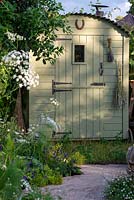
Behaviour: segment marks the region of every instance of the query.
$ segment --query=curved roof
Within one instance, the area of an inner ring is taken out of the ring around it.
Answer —
[[[129,32],[124,28],[122,27],[124,26],[122,26],[113,20],[111,20],[103,16],[100,16],[92,14],[88,13],[90,14],[86,13],[79,13],[75,12],[77,13],[68,13],[68,15],[76,15],[83,16],[92,17],[92,18],[100,20],[108,23],[114,26],[122,31],[128,36],[129,36]]]
[[[134,25],[134,15],[133,15],[129,13],[129,14],[122,18],[121,20],[117,21],[117,22],[120,26],[127,25],[131,27],[133,27]]]

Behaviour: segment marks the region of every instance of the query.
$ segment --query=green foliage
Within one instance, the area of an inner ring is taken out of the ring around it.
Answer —
[[[2,34],[0,39],[1,41],[1,49],[3,50],[10,51],[14,49],[18,50],[22,49],[26,51],[32,50],[37,59],[43,58],[44,64],[48,60],[52,61],[62,52],[63,48],[59,46],[55,46],[54,42],[57,37],[55,31],[61,28],[65,32],[69,32],[70,30],[69,26],[66,25],[66,21],[65,16],[61,16],[60,11],[63,10],[61,3],[58,3],[54,0],[38,0],[30,1],[32,0],[23,1],[25,0],[20,1],[14,0],[3,0],[0,4],[0,22],[1,20],[0,33],[2,30]],[[9,40],[6,34],[7,30],[13,33],[17,33],[17,35],[23,36],[23,40],[19,41],[20,40]]]
[[[130,66],[130,78],[131,80],[134,79],[134,27],[129,27],[128,30],[130,33],[130,44],[129,42],[130,46],[129,52],[130,58],[129,62]],[[133,0],[129,0],[127,1],[131,3],[131,4],[129,12],[130,13],[133,15],[134,15],[134,1]]]
[[[24,133],[17,132],[16,129],[16,125],[14,120],[13,118],[11,122],[6,122],[0,121],[0,127],[2,138],[1,136],[0,147],[0,161],[1,159],[0,166],[0,199],[5,200],[10,200],[10,199],[14,200],[21,199],[24,194],[25,198],[30,199],[34,199],[40,196],[42,197],[39,199],[44,199],[48,198],[44,196],[40,193],[36,191],[36,186],[41,186],[41,184],[45,179],[44,179],[46,171],[43,168],[43,163],[38,160],[39,158],[37,153],[34,157],[30,158],[26,154],[22,157],[20,153],[21,152],[23,145],[21,147],[21,144],[19,140],[18,140],[22,133],[24,137]],[[58,177],[58,174],[54,172],[52,172],[50,178],[56,177],[54,181],[51,183],[59,182],[62,178],[60,174]],[[27,188],[30,188],[29,183],[29,181],[34,188],[34,190],[29,189],[29,191],[27,195],[28,197],[25,196],[22,189]],[[22,183],[23,177],[27,177],[27,184],[28,186],[23,187],[25,188],[22,188]],[[27,144],[28,140],[27,139],[23,140],[21,136],[21,142]],[[35,181],[32,176],[33,176],[33,172],[34,172],[36,176],[36,182],[33,181]],[[30,138],[34,138],[35,139],[35,134],[31,134]],[[41,179],[37,179],[40,175],[42,175]],[[35,143],[33,142],[36,140],[32,140],[31,143]],[[36,156],[37,156],[38,159],[36,159]],[[43,187],[45,185],[43,184],[42,184]],[[32,153],[32,148],[31,151]],[[45,184],[46,186],[46,181]]]
[[[80,168],[75,164],[83,164],[84,158],[76,149],[68,137],[64,136],[60,141],[56,143],[48,142],[46,138],[45,129],[44,126],[44,131],[37,125],[31,126],[26,134],[22,130],[22,132],[17,130],[17,128],[14,118],[9,122],[0,121],[1,140],[0,143],[0,161],[1,159],[0,168],[0,198],[3,200],[10,199],[9,196],[14,200],[23,198],[23,200],[29,199],[30,200],[38,198],[47,200],[51,200],[51,196],[47,195],[43,196],[37,189],[37,187],[43,187],[49,184],[62,184],[62,177],[70,175],[81,174]],[[24,193],[23,189],[29,190],[27,194]],[[22,188],[22,180],[26,181]],[[16,177],[16,179],[13,178]]]
[[[37,159],[35,163],[35,159],[34,159],[32,160],[27,163],[27,167],[25,171],[25,174],[31,185],[35,185],[39,187],[43,187],[49,184],[61,184],[62,182],[62,177],[59,172],[58,172],[55,170],[50,169],[50,168],[47,164],[43,166],[43,163],[39,163],[39,162]]]
[[[75,152],[71,155],[71,159],[74,160],[76,164],[81,165],[85,163],[85,156],[79,153],[81,152],[77,151]]]
[[[16,100],[15,96],[16,98],[16,93],[18,88],[17,84],[13,81],[12,76],[13,76],[12,71],[13,70],[9,67],[2,65],[0,65],[0,117],[4,118],[6,116],[7,119],[13,115],[13,113],[15,105]]]
[[[109,183],[109,184],[105,191],[105,195],[107,200],[122,200],[126,199],[127,200],[127,199],[132,200],[134,199],[134,179],[131,177],[123,176],[125,177],[119,177],[110,182]]]
[[[19,197],[22,191],[21,188],[21,181],[23,173],[22,172],[17,166],[15,162],[11,163],[9,165],[5,166],[5,169],[0,169],[0,196],[2,199],[3,200],[11,200],[9,199],[15,200]]]
[[[51,147],[47,153],[46,156],[46,160],[49,165],[51,169],[58,171],[62,176],[68,176],[77,174],[81,174],[80,168],[75,164],[78,163],[77,159],[78,154],[79,153],[75,154],[76,152],[73,147],[71,143],[71,142],[68,137],[63,137],[60,142],[56,143],[56,144],[51,146]]]
[[[7,121],[7,119],[3,120],[0,118],[0,144],[2,145],[6,144],[7,140],[7,135],[10,133],[12,136],[14,133],[18,128],[16,124],[16,122],[14,118],[11,118],[10,121]]]
[[[49,193],[44,195],[43,195],[39,189],[35,188],[33,188],[33,192],[26,194],[22,197],[22,200],[33,200],[37,199],[44,200],[54,200]]]
[[[128,0],[128,1],[131,5],[129,12],[134,15],[134,0]]]
[[[130,145],[129,143],[120,141],[116,140],[118,141],[105,141],[91,142],[84,145],[76,145],[76,148],[81,155],[84,155],[85,159],[85,162],[89,164],[99,164],[116,163],[126,163],[126,154],[127,150]]]
[[[45,65],[46,61],[55,62],[56,58],[63,52],[63,46],[56,46],[55,40],[57,39],[56,31],[60,29],[64,32],[70,32],[70,28],[67,24],[66,17],[61,15],[60,12],[62,9],[63,11],[61,3],[58,3],[54,0],[26,0],[28,1],[23,0],[19,1],[20,0],[2,0],[0,3],[0,20],[1,24],[0,25],[0,62],[2,57],[13,50],[21,51],[19,50],[29,51],[31,50],[38,61],[41,57],[43,62]],[[16,81],[11,79],[12,75],[11,73],[11,69],[1,66],[0,71],[0,117],[4,118],[6,116],[8,120],[13,114],[15,107],[15,101],[16,103],[18,84],[14,83]],[[23,114],[25,117],[25,124],[27,120],[28,122],[26,115],[27,110],[26,101],[25,107],[23,106]],[[12,35],[12,37],[8,35]],[[23,101],[24,104],[24,98]]]
[[[130,79],[134,79],[134,31],[131,31],[130,36],[130,62],[129,60],[130,66]]]

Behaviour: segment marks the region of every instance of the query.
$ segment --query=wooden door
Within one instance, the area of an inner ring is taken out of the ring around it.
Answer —
[[[103,77],[103,36],[73,36],[72,41],[71,39],[59,40],[59,45],[63,45],[65,50],[63,55],[57,60],[55,74],[55,78],[52,85],[54,98],[56,98],[59,104],[55,111],[55,121],[60,125],[61,129],[57,135],[65,133],[70,135],[73,139],[92,138],[97,138],[101,137],[103,129],[103,92],[104,88]],[[74,54],[79,54],[79,49],[81,52],[82,58],[77,60],[78,55]]]

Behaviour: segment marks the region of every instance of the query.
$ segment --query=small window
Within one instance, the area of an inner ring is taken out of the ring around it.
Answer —
[[[73,57],[73,63],[75,64],[79,63],[77,64],[84,64],[85,62],[85,45],[75,45],[73,46],[73,50],[74,54],[73,52],[74,56],[73,55],[74,59]]]

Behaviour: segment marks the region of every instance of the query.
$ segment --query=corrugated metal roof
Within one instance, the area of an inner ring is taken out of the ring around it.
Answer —
[[[129,36],[129,33],[125,28],[121,27],[123,26],[114,21],[110,19],[103,16],[100,16],[89,13],[90,14],[86,13],[79,13],[75,12],[77,13],[69,13],[66,15],[75,15],[84,16],[91,17],[95,19],[101,20],[113,25],[114,26],[122,31],[128,36]]]
[[[134,26],[134,16],[133,15],[129,13],[129,14],[122,18],[121,20],[117,21],[117,22],[120,26],[127,25],[131,27]]]

